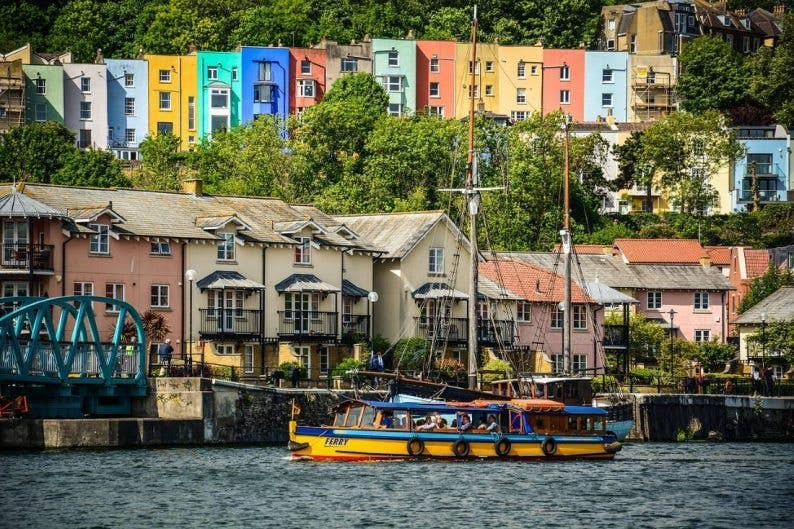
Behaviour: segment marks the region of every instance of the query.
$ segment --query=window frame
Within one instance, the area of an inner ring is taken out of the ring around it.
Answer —
[[[106,283],[105,297],[110,298],[116,299],[120,301],[125,301],[125,285],[122,283]],[[120,311],[119,306],[107,303],[105,305],[105,313],[117,313]],[[120,297],[118,294],[118,290],[120,290]]]
[[[231,262],[235,261],[236,254],[235,241],[235,234],[231,232],[227,232],[220,234],[223,238],[222,240],[218,240],[216,246],[216,261]]]
[[[310,75],[312,72],[312,64],[311,60],[310,60],[306,58],[300,60],[300,71],[301,75]]]
[[[35,81],[35,93],[38,95],[46,95],[47,92],[46,87],[46,78],[37,78],[33,81]]]
[[[340,60],[340,73],[353,73],[359,71],[358,64],[358,59],[350,57],[342,57]]]
[[[124,97],[124,116],[135,116],[135,97]]]
[[[110,241],[109,224],[93,223],[88,225],[91,229],[99,232],[100,233],[91,234],[89,238],[89,255],[110,255]]]
[[[693,309],[697,311],[706,311],[710,310],[710,297],[708,291],[696,291],[694,294]]]
[[[172,99],[170,91],[158,91],[158,109],[161,111],[172,111]]]
[[[602,100],[601,101],[601,106],[604,107],[609,108],[613,108],[614,106],[614,94],[612,93],[602,93],[601,96]],[[608,102],[607,104],[606,99],[608,95]]]
[[[661,310],[663,303],[663,298],[662,291],[646,291],[646,310]],[[652,298],[655,299],[653,303],[651,302]]]
[[[311,245],[312,237],[297,237],[296,240],[300,243],[295,248],[293,256],[293,264],[302,265],[312,265]]]
[[[134,73],[126,72],[124,74],[124,86],[127,88],[134,88],[135,86],[135,80],[134,82],[135,77]]]
[[[218,66],[209,66],[208,65],[206,74],[208,80],[218,80],[218,70],[219,70]]]
[[[429,72],[433,73],[437,73],[440,72],[440,61],[438,57],[431,57],[429,63]]]
[[[570,68],[568,65],[564,65],[559,68],[559,80],[562,81],[570,81]]]
[[[588,330],[588,322],[587,305],[577,304],[572,306],[572,330]]]
[[[210,103],[209,108],[215,110],[226,110],[230,108],[230,90],[225,88],[212,88],[209,95]],[[216,106],[216,97],[219,102],[221,98],[223,98],[224,104],[221,106]]]
[[[430,98],[439,98],[440,96],[440,83],[438,82],[430,82],[429,85],[429,91],[428,93]]]
[[[73,295],[78,296],[93,296],[94,294],[93,282],[87,281],[73,281]]]
[[[156,309],[165,309],[170,308],[170,285],[164,284],[152,284],[150,287],[150,307]],[[160,303],[165,298],[165,304]],[[157,304],[153,303],[154,302],[156,297]]]
[[[160,83],[171,83],[172,81],[171,70],[169,69],[159,69],[158,75],[158,79]]]
[[[561,106],[562,104],[569,105],[570,103],[570,90],[565,89],[561,89],[560,92],[560,102]]]
[[[518,301],[516,309],[516,321],[526,323],[531,323],[532,319],[532,304],[526,301]]]
[[[387,55],[387,67],[399,67],[399,52],[396,50],[388,50]]]
[[[693,333],[693,338],[695,343],[703,343],[711,341],[711,329],[695,329]]]
[[[80,101],[80,120],[85,121],[92,120],[92,101]]]
[[[170,242],[166,241],[152,241],[150,244],[150,255],[161,256],[171,256],[171,249]]]
[[[523,87],[520,87],[516,88],[516,104],[518,104],[522,105],[527,104],[527,89]]]
[[[297,93],[298,97],[315,97],[315,80],[311,79],[299,79],[296,81],[296,85]]]
[[[36,103],[34,108],[35,118],[35,122],[46,122],[48,113],[47,110],[47,105],[44,103]]]
[[[602,71],[602,83],[614,83],[614,70],[611,68],[603,68]]]
[[[444,247],[432,247],[428,249],[428,275],[439,276],[444,276]]]
[[[518,79],[526,79],[526,63],[523,61],[518,61],[516,70],[516,74]]]
[[[86,94],[91,93],[91,77],[85,76],[80,76],[80,89],[81,93]]]

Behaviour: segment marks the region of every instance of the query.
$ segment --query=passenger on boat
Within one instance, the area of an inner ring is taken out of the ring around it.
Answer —
[[[489,413],[488,418],[488,423],[486,429],[487,431],[495,433],[499,433],[501,430],[498,422],[495,415]]]
[[[438,426],[438,416],[432,415],[428,415],[425,419],[424,423],[417,426],[415,430],[426,431],[436,429]]]
[[[380,423],[381,428],[394,428],[394,418],[392,412],[384,412],[383,416]]]
[[[468,413],[462,412],[459,417],[458,426],[460,431],[466,431],[472,429],[473,425],[470,417]]]
[[[444,418],[440,418],[437,424],[438,428],[443,429],[447,428],[447,420]]]

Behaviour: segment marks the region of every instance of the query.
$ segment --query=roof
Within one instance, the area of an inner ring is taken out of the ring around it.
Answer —
[[[523,299],[502,285],[483,275],[478,275],[478,298],[482,298],[504,300],[513,300],[518,301]]]
[[[610,287],[618,289],[626,288],[639,289],[683,290],[732,290],[733,286],[717,267],[706,267],[699,265],[649,264],[627,265],[620,256],[608,255],[575,255],[573,267],[575,281],[598,281]],[[499,253],[500,258],[532,264],[546,270],[562,269],[558,254],[545,252],[529,252],[525,253]],[[515,293],[519,292],[511,288]]]
[[[415,299],[439,299],[443,298],[462,299],[468,299],[468,295],[450,286],[444,282],[435,282],[433,283],[427,282],[417,289],[413,291],[412,296]]]
[[[585,289],[588,295],[602,305],[617,304],[636,304],[640,302],[632,297],[610,287],[598,281],[584,282]]]
[[[317,277],[311,274],[292,274],[274,286],[277,292],[340,292],[339,288],[329,283],[323,281]]]
[[[238,272],[234,271],[215,271],[196,282],[196,286],[201,290],[210,289],[222,289],[226,288],[233,289],[262,289],[266,288],[263,284],[246,278]]]
[[[764,316],[767,321],[782,321],[794,319],[794,286],[782,287],[772,294],[768,296],[738,317],[735,322],[737,324],[760,324]]]
[[[613,244],[621,254],[627,263],[632,264],[699,264],[701,259],[709,256],[697,240],[691,239],[616,239]]]
[[[731,266],[731,255],[729,246],[705,246],[704,248],[711,260],[711,264],[719,266]]]
[[[525,262],[514,260],[501,260],[497,259],[480,264],[480,273],[498,283],[504,284],[506,288],[526,301],[543,303],[558,302],[564,300],[564,278],[540,267]],[[596,303],[596,301],[587,295],[576,283],[572,283],[572,302],[577,303]]]
[[[574,244],[573,249],[574,253],[579,254],[593,254],[598,255],[606,253],[612,253],[612,246],[608,245],[588,244]],[[556,252],[561,252],[561,246],[559,243],[555,245],[554,250]]]
[[[0,217],[6,218],[11,217],[38,217],[61,218],[65,216],[62,212],[15,190],[14,190],[4,196],[0,197]]]
[[[468,241],[442,210],[422,212],[361,215],[346,215],[333,217],[338,222],[344,224],[360,236],[385,252],[381,257],[385,258],[402,259],[427,235],[438,222],[446,222],[455,234],[468,246]]]
[[[341,291],[343,296],[356,297],[362,298],[368,296],[369,292],[346,279],[342,280],[342,287]]]
[[[770,252],[766,249],[755,249],[745,248],[743,249],[746,266],[746,271],[747,279],[751,279],[764,274],[768,270],[770,262]]]

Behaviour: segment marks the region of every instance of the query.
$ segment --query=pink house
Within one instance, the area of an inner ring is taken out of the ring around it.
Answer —
[[[545,115],[558,110],[570,115],[577,121],[584,121],[585,53],[585,49],[543,49],[543,87],[542,110]]]
[[[416,67],[416,109],[425,113],[445,117],[455,117],[455,63],[456,43],[452,41],[430,41],[420,40],[415,42],[417,50]]]

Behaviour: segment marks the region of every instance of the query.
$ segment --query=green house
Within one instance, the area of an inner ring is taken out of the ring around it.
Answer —
[[[64,71],[61,65],[23,65],[26,86],[25,90],[26,118],[27,123],[36,122],[54,121],[64,124]]]
[[[200,51],[197,55],[198,104],[197,113],[199,138],[210,137],[214,132],[228,130],[239,125],[242,105],[241,88],[241,58],[239,52],[224,52]]]

